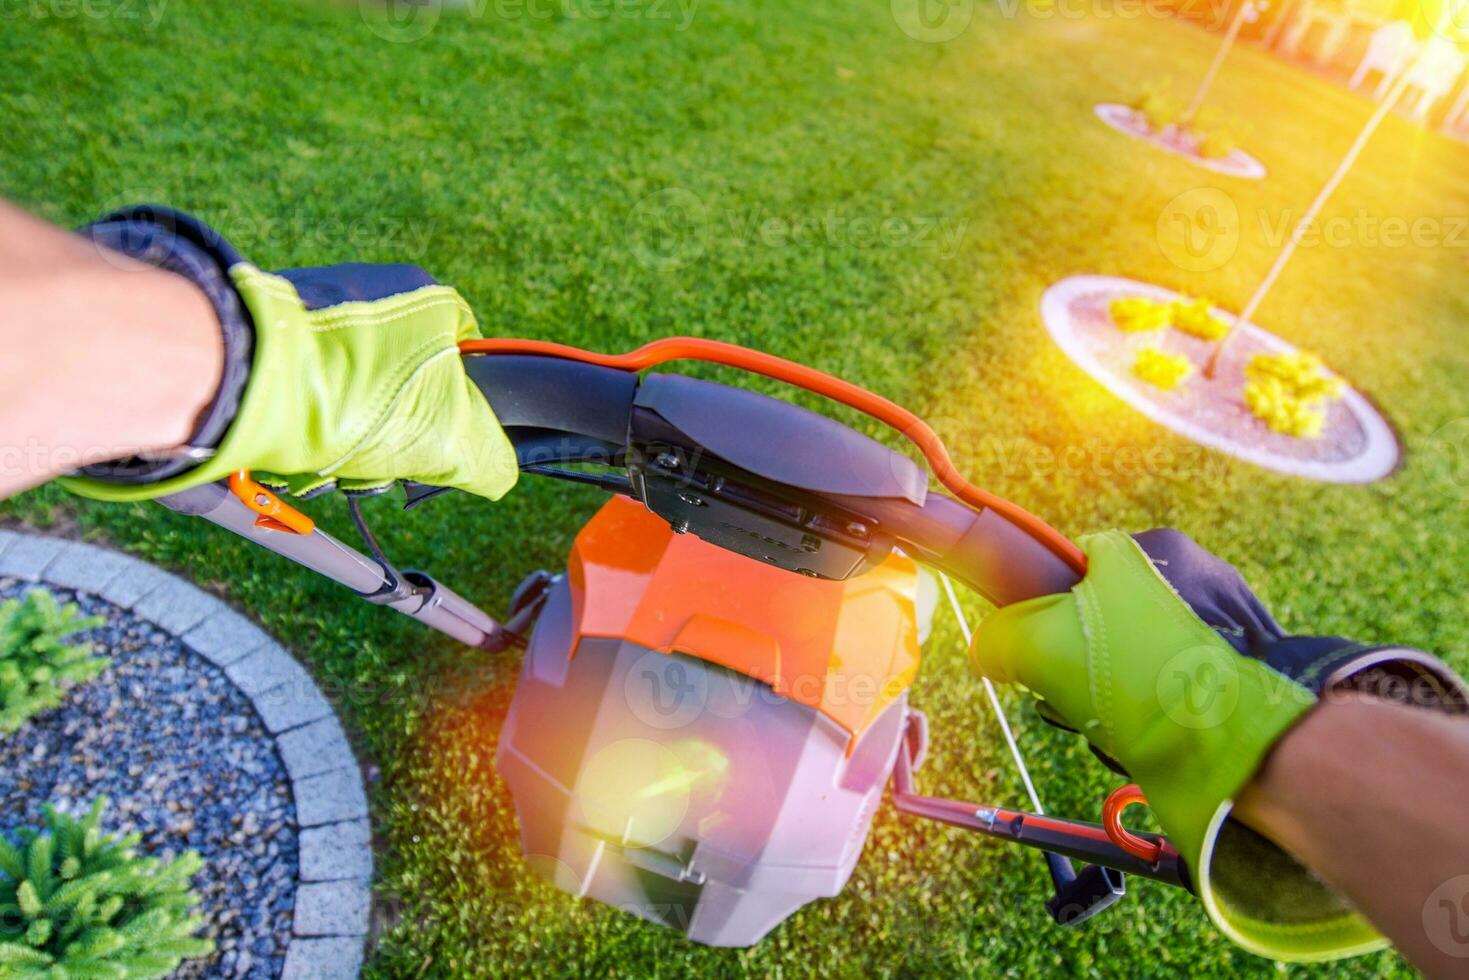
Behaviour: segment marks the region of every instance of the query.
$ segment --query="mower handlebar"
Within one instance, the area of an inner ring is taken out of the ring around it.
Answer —
[[[737,551],[822,577],[842,577],[862,570],[894,544],[959,579],[998,605],[1068,590],[1079,579],[1076,571],[1047,545],[995,509],[975,507],[928,489],[927,474],[907,457],[830,418],[748,390],[672,375],[641,376],[635,371],[546,355],[499,354],[466,358],[467,372],[488,400],[516,450],[522,470],[572,477],[555,464],[594,462],[627,467],[632,478],[623,489],[687,530]],[[680,509],[680,518],[657,506],[654,479],[682,481],[660,496]],[[832,555],[826,567],[800,557],[799,550]],[[700,517],[718,521],[718,533],[701,533]]]
[[[909,553],[924,564],[940,569],[969,586],[997,606],[1068,591],[1080,580],[1074,571],[1046,547],[994,510],[976,510],[941,493],[930,492],[921,507],[901,500],[878,500],[872,511]]]

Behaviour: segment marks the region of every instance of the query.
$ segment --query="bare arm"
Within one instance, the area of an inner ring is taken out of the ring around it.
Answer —
[[[1317,707],[1276,747],[1234,811],[1240,819],[1277,842],[1341,892],[1428,977],[1461,977],[1469,972],[1469,720],[1374,699],[1353,697]]]
[[[215,314],[204,294],[182,277],[131,261],[102,249],[0,200],[0,399],[0,499],[82,466],[144,451],[164,450],[184,444],[218,386],[223,366],[223,346]]]

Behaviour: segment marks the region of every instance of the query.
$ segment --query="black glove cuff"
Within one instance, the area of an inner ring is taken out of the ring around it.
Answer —
[[[100,245],[144,263],[182,275],[201,289],[216,312],[224,345],[224,369],[221,382],[209,406],[202,412],[185,447],[165,453],[135,456],[81,468],[81,475],[114,483],[139,484],[155,482],[184,473],[212,454],[238,411],[250,370],[254,345],[254,326],[228,275],[228,269],[243,260],[217,232],[191,216],[157,205],[134,205],[108,214],[79,230],[79,234]]]
[[[1441,660],[1421,651],[1405,647],[1361,645],[1338,637],[1300,637],[1288,637],[1268,645],[1262,652],[1265,663],[1328,701],[1346,695],[1365,695],[1390,702],[1435,709],[1453,714],[1469,714],[1469,686]]]

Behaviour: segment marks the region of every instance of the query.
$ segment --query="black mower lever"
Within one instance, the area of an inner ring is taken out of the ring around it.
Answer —
[[[1055,892],[1045,903],[1046,908],[1058,925],[1078,925],[1110,907],[1126,893],[1125,876],[1122,872],[1096,864],[1086,864],[1078,874],[1069,859],[1048,850],[1044,855],[1050,872]]]
[[[921,795],[916,791],[913,774],[921,751],[926,723],[921,712],[911,711],[908,720],[909,728],[901,742],[892,777],[893,802],[898,810],[1045,851],[1056,892],[1045,904],[1055,921],[1064,925],[1077,925],[1115,903],[1125,892],[1124,873],[1187,888],[1187,879],[1176,849],[1152,835],[1137,835],[1161,846],[1156,860],[1148,862],[1119,847],[1100,825],[1049,816]],[[1088,862],[1078,874],[1069,859]]]

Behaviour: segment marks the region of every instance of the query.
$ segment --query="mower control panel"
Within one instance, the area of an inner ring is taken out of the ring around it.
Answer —
[[[885,558],[892,546],[892,540],[877,532],[871,520],[858,514],[841,512],[824,500],[819,509],[753,484],[748,474],[722,473],[720,463],[708,455],[676,446],[651,444],[637,447],[628,456],[628,471],[634,495],[679,533],[692,533],[704,541],[765,563],[811,577],[842,580],[859,573]]]

